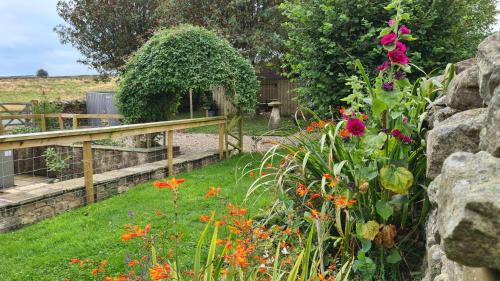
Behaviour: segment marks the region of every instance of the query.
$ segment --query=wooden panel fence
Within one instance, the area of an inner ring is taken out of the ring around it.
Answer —
[[[282,116],[288,116],[293,114],[297,111],[298,104],[295,98],[297,95],[295,89],[299,87],[299,84],[288,81],[283,79],[284,80],[262,80],[260,90],[258,94],[258,102],[262,104],[266,104],[272,101],[278,101],[282,103],[280,107],[280,112]],[[218,88],[213,91],[213,98],[221,112],[226,112],[232,115],[237,113],[237,108],[232,105],[225,97],[223,88]]]
[[[16,125],[8,122],[4,125],[2,120],[22,120],[24,125],[26,125],[28,120],[39,121],[40,130],[43,132],[47,131],[47,119],[53,118],[57,120],[58,128],[63,131],[64,127],[64,119],[72,119],[72,129],[78,129],[78,119],[100,119],[101,121],[106,120],[109,125],[110,120],[123,119],[123,116],[119,114],[75,114],[55,113],[53,114],[32,114],[0,115],[0,135],[5,134],[5,127],[10,126]]]
[[[83,143],[83,155],[85,186],[87,197],[87,203],[94,203],[93,169],[92,164],[93,155],[92,149],[92,141],[107,139],[112,139],[130,136],[166,132],[168,136],[167,151],[167,164],[169,175],[173,175],[173,148],[174,130],[206,126],[219,126],[219,135],[218,150],[220,160],[224,157],[225,140],[227,137],[225,134],[226,118],[222,116],[216,117],[201,118],[159,122],[125,125],[100,128],[81,129],[64,131],[58,131],[13,135],[8,135],[0,136],[0,151],[54,145],[67,145],[75,143]]]

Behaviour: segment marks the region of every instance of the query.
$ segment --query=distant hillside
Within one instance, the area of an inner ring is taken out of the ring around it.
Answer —
[[[50,100],[61,100],[84,99],[87,92],[98,91],[112,91],[116,90],[116,79],[106,82],[98,81],[95,76],[76,76],[56,77],[40,78],[27,76],[25,77],[0,77],[0,102],[26,102],[32,100],[41,100],[44,96]]]

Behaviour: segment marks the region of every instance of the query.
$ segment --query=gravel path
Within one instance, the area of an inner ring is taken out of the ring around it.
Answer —
[[[188,153],[205,152],[208,150],[214,150],[218,149],[218,135],[212,134],[192,133],[188,133],[174,132],[174,145],[180,146],[181,153]],[[274,141],[281,141],[285,138],[274,136],[258,137],[258,139],[248,136],[244,136],[244,151],[247,152],[264,151],[273,145],[269,144],[262,143],[264,142],[273,140]]]

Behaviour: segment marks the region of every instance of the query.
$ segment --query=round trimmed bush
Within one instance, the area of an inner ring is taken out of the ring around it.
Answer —
[[[181,25],[174,28],[162,30],[147,41],[131,58],[127,64],[119,84],[119,90],[117,95],[118,107],[129,123],[147,122],[167,120],[176,112],[181,96],[192,90],[194,94],[206,92],[220,86],[224,87],[226,94],[235,106],[240,107],[245,110],[253,110],[257,102],[258,81],[253,68],[249,61],[242,57],[226,40],[219,37],[214,33],[203,28],[189,25]]]

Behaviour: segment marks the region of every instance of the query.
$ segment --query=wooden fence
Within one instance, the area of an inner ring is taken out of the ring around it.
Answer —
[[[268,105],[266,104],[272,101],[278,101],[282,103],[280,107],[280,112],[282,116],[288,116],[293,114],[297,111],[298,104],[295,98],[297,95],[295,89],[299,87],[299,84],[290,82],[290,81],[283,79],[281,80],[262,80],[260,90],[258,94],[258,102],[263,105]],[[237,109],[225,97],[223,88],[218,88],[213,91],[213,98],[218,106],[220,111],[229,113],[230,114],[237,114]]]
[[[79,129],[75,130],[46,132],[26,134],[0,136],[0,151],[52,145],[67,145],[79,142],[83,142],[83,160],[84,174],[87,203],[94,203],[93,164],[92,141],[147,134],[166,132],[168,137],[167,150],[167,164],[169,176],[173,176],[173,148],[174,130],[214,125],[219,126],[219,137],[218,150],[220,159],[224,158],[224,152],[228,156],[228,151],[224,149],[227,136],[225,135],[226,117],[215,117],[191,119],[158,122],[116,126],[101,128]]]
[[[3,116],[10,116],[10,118],[8,119],[3,119],[6,120],[10,120],[5,124],[6,126],[13,125],[17,125],[16,123],[25,125],[25,123],[23,119],[19,119],[14,117],[14,116],[19,115],[31,114],[32,106],[32,102],[2,102],[4,103],[0,103],[0,117]],[[0,119],[0,124],[2,123]]]
[[[22,120],[22,124],[27,125],[26,120],[39,120],[40,130],[43,132],[47,131],[47,119],[53,118],[57,120],[58,126],[60,130],[64,130],[64,119],[72,119],[72,129],[78,129],[78,119],[101,119],[101,122],[106,119],[109,125],[109,120],[116,119],[123,119],[123,116],[119,114],[75,114],[56,113],[52,114],[22,114],[0,115],[0,135],[4,134],[5,130],[5,127],[9,126],[20,125],[18,124],[12,124],[11,122],[7,122],[4,126],[3,120]]]

